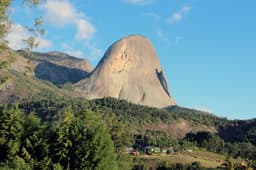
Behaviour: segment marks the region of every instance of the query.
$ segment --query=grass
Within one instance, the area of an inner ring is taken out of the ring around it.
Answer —
[[[163,155],[152,155],[150,156],[146,155],[142,155],[138,157],[150,167],[156,167],[160,164],[163,163],[172,164],[179,163],[186,164],[190,164],[194,162],[200,162],[200,163],[203,167],[210,168],[215,168],[221,166],[224,162],[226,158],[224,155],[217,154],[210,152],[202,150],[194,150],[191,152],[184,152],[173,154],[167,155],[161,154]]]

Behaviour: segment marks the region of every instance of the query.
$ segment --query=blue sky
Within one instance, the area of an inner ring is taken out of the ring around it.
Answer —
[[[92,0],[49,0],[36,9],[23,6],[21,2],[15,1],[12,6],[10,14],[13,22],[13,27],[7,38],[10,42],[10,46],[17,49],[22,47],[21,39],[29,35],[23,26],[31,24],[31,20],[37,16],[44,16],[44,27],[47,32],[46,36],[39,38],[41,44],[38,51],[62,51],[89,60],[94,67],[106,50],[113,42],[129,34],[143,34],[151,40],[156,50],[168,80],[172,95],[180,106],[209,111],[219,116],[235,119],[247,119],[256,117],[256,34],[256,24],[255,20],[256,14],[256,0],[250,0],[167,0],[110,0],[106,1]]]

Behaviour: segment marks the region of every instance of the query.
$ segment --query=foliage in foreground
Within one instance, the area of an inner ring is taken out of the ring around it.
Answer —
[[[3,169],[52,169],[117,169],[116,156],[114,152],[114,146],[109,134],[107,133],[104,121],[95,113],[85,110],[78,113],[74,113],[71,107],[66,107],[55,119],[50,122],[43,122],[35,113],[31,112],[26,116],[18,107],[18,105],[13,105],[15,106],[6,107],[0,110],[0,161]]]

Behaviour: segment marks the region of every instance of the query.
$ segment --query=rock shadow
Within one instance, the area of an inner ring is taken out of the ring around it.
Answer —
[[[156,73],[159,80],[164,90],[169,97],[170,95],[168,87],[168,84],[166,79],[162,70],[160,71],[159,72],[156,68]]]
[[[82,70],[75,68],[71,68],[63,66],[58,65],[53,63],[48,62],[44,62],[37,65],[34,71],[35,75],[38,79],[45,80],[51,82],[56,85],[62,85],[66,83],[75,83],[87,77],[88,77],[89,73],[83,70]]]

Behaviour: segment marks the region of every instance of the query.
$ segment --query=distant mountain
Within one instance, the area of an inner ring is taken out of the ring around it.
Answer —
[[[34,66],[33,70],[35,75],[38,79],[46,80],[51,82],[54,84],[58,85],[62,85],[66,83],[75,83],[88,76],[88,74],[92,71],[92,67],[89,63],[89,62],[84,59],[80,59],[61,52],[53,52],[43,53],[33,52],[31,56],[27,57],[24,51],[18,51],[18,52],[21,56],[25,57],[31,61]]]
[[[152,44],[146,37],[138,35],[131,35],[116,42],[107,50],[104,56],[89,77],[77,83],[75,87],[80,89],[81,93],[84,93],[85,97],[91,99],[107,97],[113,97],[119,99],[124,99],[136,104],[158,107],[164,107],[172,105],[175,105],[175,101],[171,96],[169,91],[167,82],[155,51]]]
[[[59,96],[63,96],[63,95],[75,97],[79,97],[80,95],[72,91],[71,84],[67,89],[66,84],[70,83],[74,83],[88,76],[89,72],[91,71],[91,67],[89,63],[85,60],[79,59],[60,52],[38,53],[35,52],[30,55],[25,55],[25,51],[14,51],[7,48],[0,51],[0,103],[10,103],[39,94],[53,94]],[[54,86],[56,85],[60,87]]]

